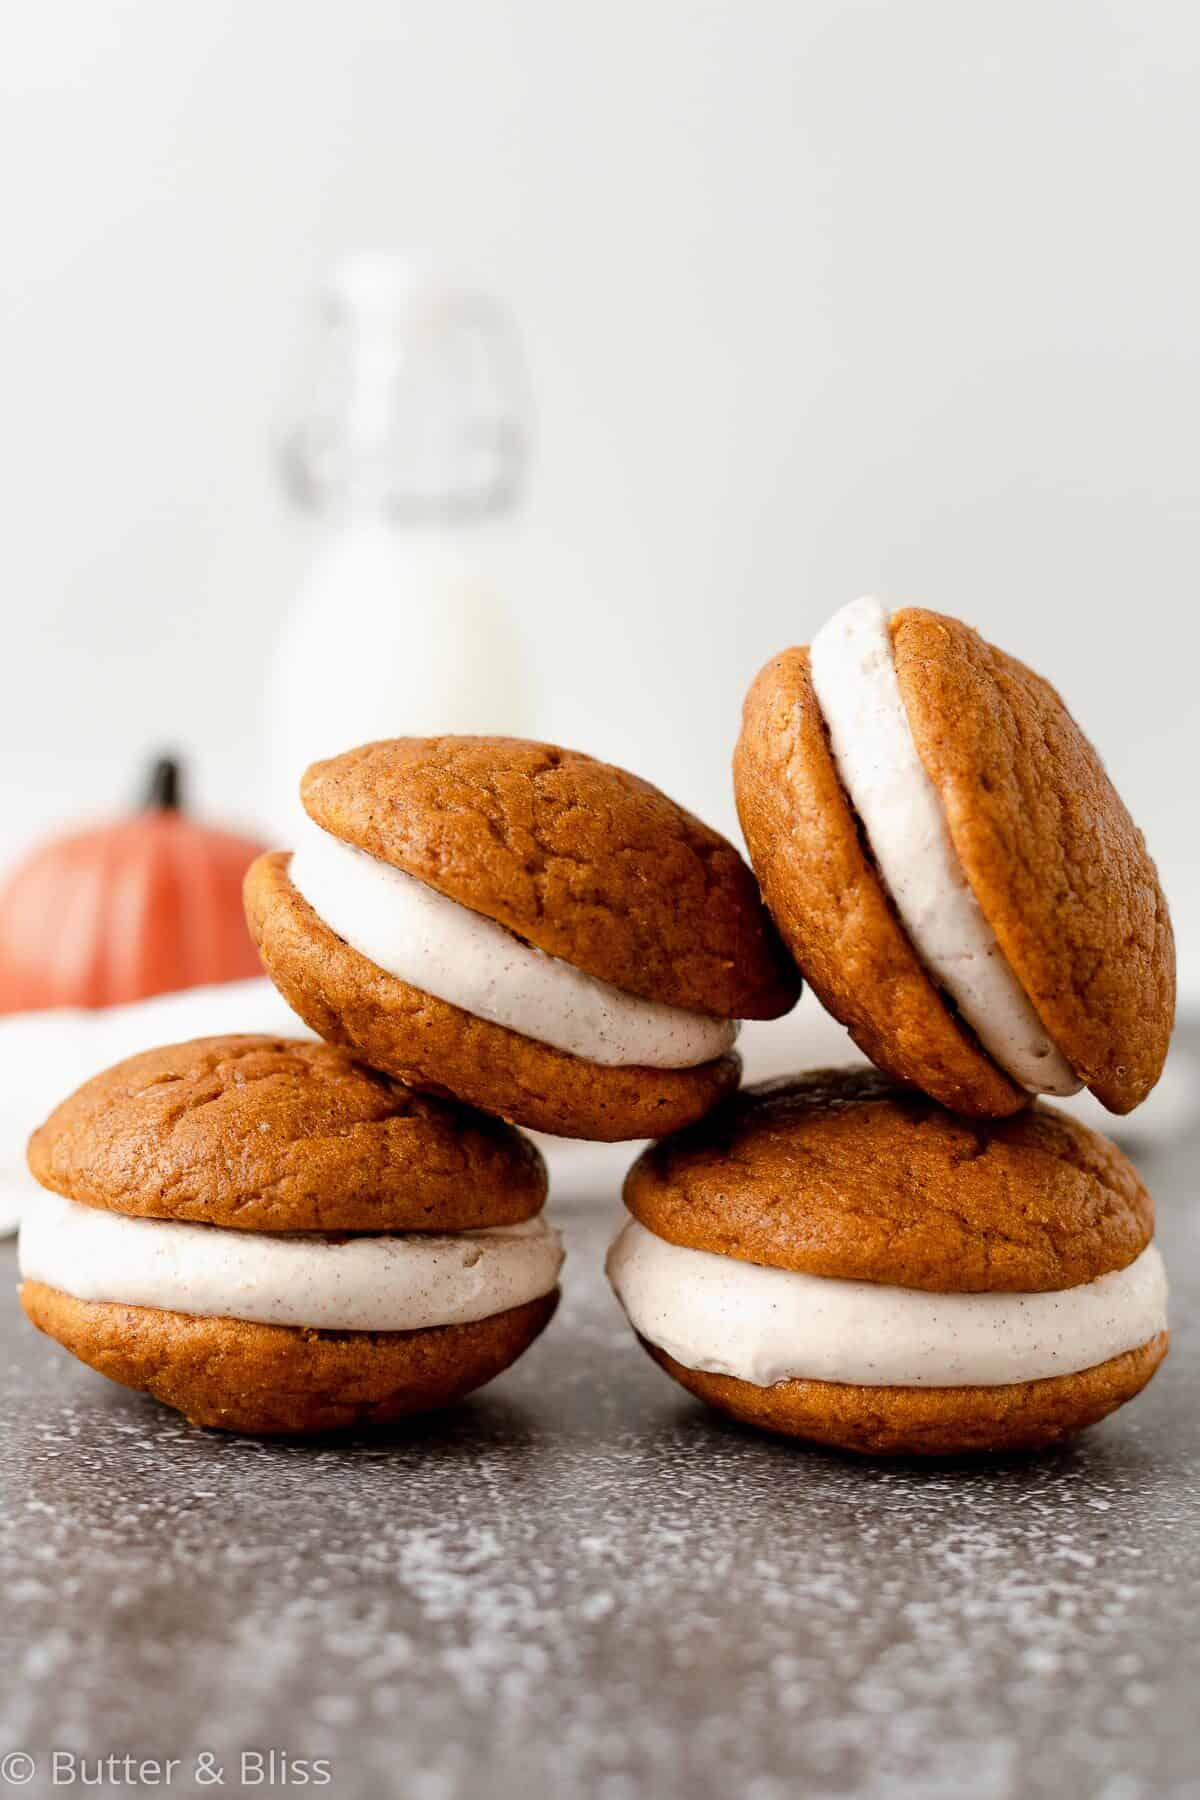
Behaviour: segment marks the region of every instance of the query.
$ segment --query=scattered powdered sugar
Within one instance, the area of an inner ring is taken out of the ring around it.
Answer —
[[[330,1757],[337,1800],[450,1800],[457,1796],[598,1796],[603,1800],[884,1796],[1145,1800],[1196,1794],[1198,1439],[1188,1307],[1197,1297],[1195,1215],[1179,1211],[1165,1233],[1178,1333],[1173,1355],[1145,1399],[1074,1446],[1040,1459],[971,1467],[869,1464],[775,1442],[711,1418],[638,1351],[598,1271],[617,1209],[569,1210],[564,1314],[520,1365],[466,1408],[378,1441],[307,1446],[236,1441],[194,1432],[165,1410],[108,1386],[32,1335],[7,1304],[0,1312],[6,1430],[1,1440],[0,1596],[4,1609],[0,1750],[61,1744],[159,1755],[280,1745],[293,1757]]]

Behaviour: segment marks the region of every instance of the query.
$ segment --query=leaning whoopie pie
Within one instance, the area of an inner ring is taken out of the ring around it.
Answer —
[[[624,1199],[632,1217],[608,1253],[609,1278],[643,1345],[670,1375],[710,1405],[752,1424],[797,1437],[874,1454],[941,1454],[1038,1448],[1066,1437],[1120,1407],[1147,1383],[1167,1351],[1166,1282],[1153,1231],[1153,1205],[1134,1168],[1110,1142],[1041,1102],[1009,1119],[987,1122],[955,1116],[871,1069],[818,1072],[744,1090],[695,1127],[649,1147],[628,1173]]]
[[[21,1302],[32,1322],[102,1374],[173,1405],[195,1424],[251,1433],[305,1433],[385,1423],[450,1403],[498,1375],[534,1341],[556,1309],[562,1249],[541,1215],[547,1187],[538,1150],[514,1129],[468,1109],[415,1094],[327,1045],[257,1036],[223,1036],[152,1050],[130,1058],[84,1084],[34,1133],[29,1148],[30,1170],[46,1190],[26,1211],[20,1236]]]
[[[443,737],[379,741],[308,768],[300,790],[309,821],[294,853],[262,856],[246,876],[247,914],[265,966],[286,999],[314,1030],[416,1088],[454,1095],[515,1122],[566,1136],[610,1140],[660,1135],[696,1119],[737,1084],[736,1019],[776,1017],[795,1003],[800,983],[764,908],[751,870],[728,842],[638,777],[576,752],[516,739]]]
[[[1091,746],[1049,684],[955,619],[912,608],[888,617],[876,601],[859,599],[832,617],[807,648],[788,649],[764,667],[747,696],[733,770],[741,823],[767,904],[808,981],[873,1062],[958,1111],[1002,1117],[1027,1104],[1030,1093],[1069,1094],[1085,1084],[1112,1111],[1125,1114],[1145,1098],[1161,1072],[1174,1017],[1174,946],[1166,902],[1144,843]]]

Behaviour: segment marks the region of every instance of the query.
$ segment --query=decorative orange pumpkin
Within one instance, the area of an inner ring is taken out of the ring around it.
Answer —
[[[259,974],[260,965],[245,924],[241,896],[242,876],[261,847],[247,838],[195,822],[181,811],[179,765],[164,757],[155,764],[143,809],[125,820],[62,837],[36,849],[0,889],[0,1014],[64,1006],[95,1008],[144,998],[158,993]]]

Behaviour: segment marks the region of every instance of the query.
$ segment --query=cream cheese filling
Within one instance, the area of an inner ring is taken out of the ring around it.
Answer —
[[[1127,1267],[1080,1286],[1054,1292],[936,1293],[773,1268],[665,1242],[636,1221],[628,1222],[609,1251],[606,1267],[612,1285],[635,1330],[686,1367],[735,1377],[763,1387],[792,1378],[871,1386],[935,1387],[992,1386],[1077,1373],[1148,1342],[1166,1328],[1166,1276],[1157,1246],[1150,1245]]]
[[[560,1235],[540,1216],[517,1225],[441,1235],[417,1233],[342,1238],[323,1234],[274,1234],[122,1215],[42,1192],[28,1202],[21,1226],[19,1257],[21,1274],[85,1301],[104,1301],[303,1328],[355,1331],[402,1331],[477,1322],[553,1291],[563,1259]]]
[[[840,609],[815,636],[810,649],[812,680],[841,780],[865,832],[877,867],[918,955],[996,1063],[1029,1092],[1069,1096],[1083,1085],[1053,1042],[1008,962],[970,887],[950,835],[941,800],[922,764],[910,729],[896,673],[887,615],[878,601],[864,597]]]
[[[524,942],[491,919],[475,913],[417,879],[322,830],[310,821],[302,832],[288,870],[293,885],[328,927],[360,954],[390,974],[472,1014],[560,1050],[601,1065],[688,1068],[711,1061],[733,1048],[738,1024],[634,996]]]

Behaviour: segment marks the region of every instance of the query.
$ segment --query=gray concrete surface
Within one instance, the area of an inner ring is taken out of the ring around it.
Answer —
[[[0,1252],[0,1589],[3,1599],[0,1782],[34,1795],[80,1786],[80,1769],[50,1752],[85,1753],[108,1793],[148,1791],[157,1784],[95,1763],[104,1754],[181,1759],[157,1791],[246,1793],[296,1789],[301,1759],[326,1759],[336,1800],[593,1794],[602,1800],[878,1796],[1140,1799],[1200,1796],[1200,1417],[1197,1405],[1197,1134],[1171,1144],[1133,1143],[1159,1200],[1160,1232],[1173,1278],[1173,1352],[1142,1400],[1058,1454],[985,1466],[876,1466],[760,1438],[706,1415],[639,1353],[603,1283],[599,1264],[619,1213],[611,1192],[566,1203],[567,1302],[550,1332],[520,1366],[458,1412],[377,1441],[293,1447],[199,1434],[153,1403],[110,1386],[33,1333],[12,1301],[13,1249]],[[275,1749],[271,1784],[251,1757]]]

